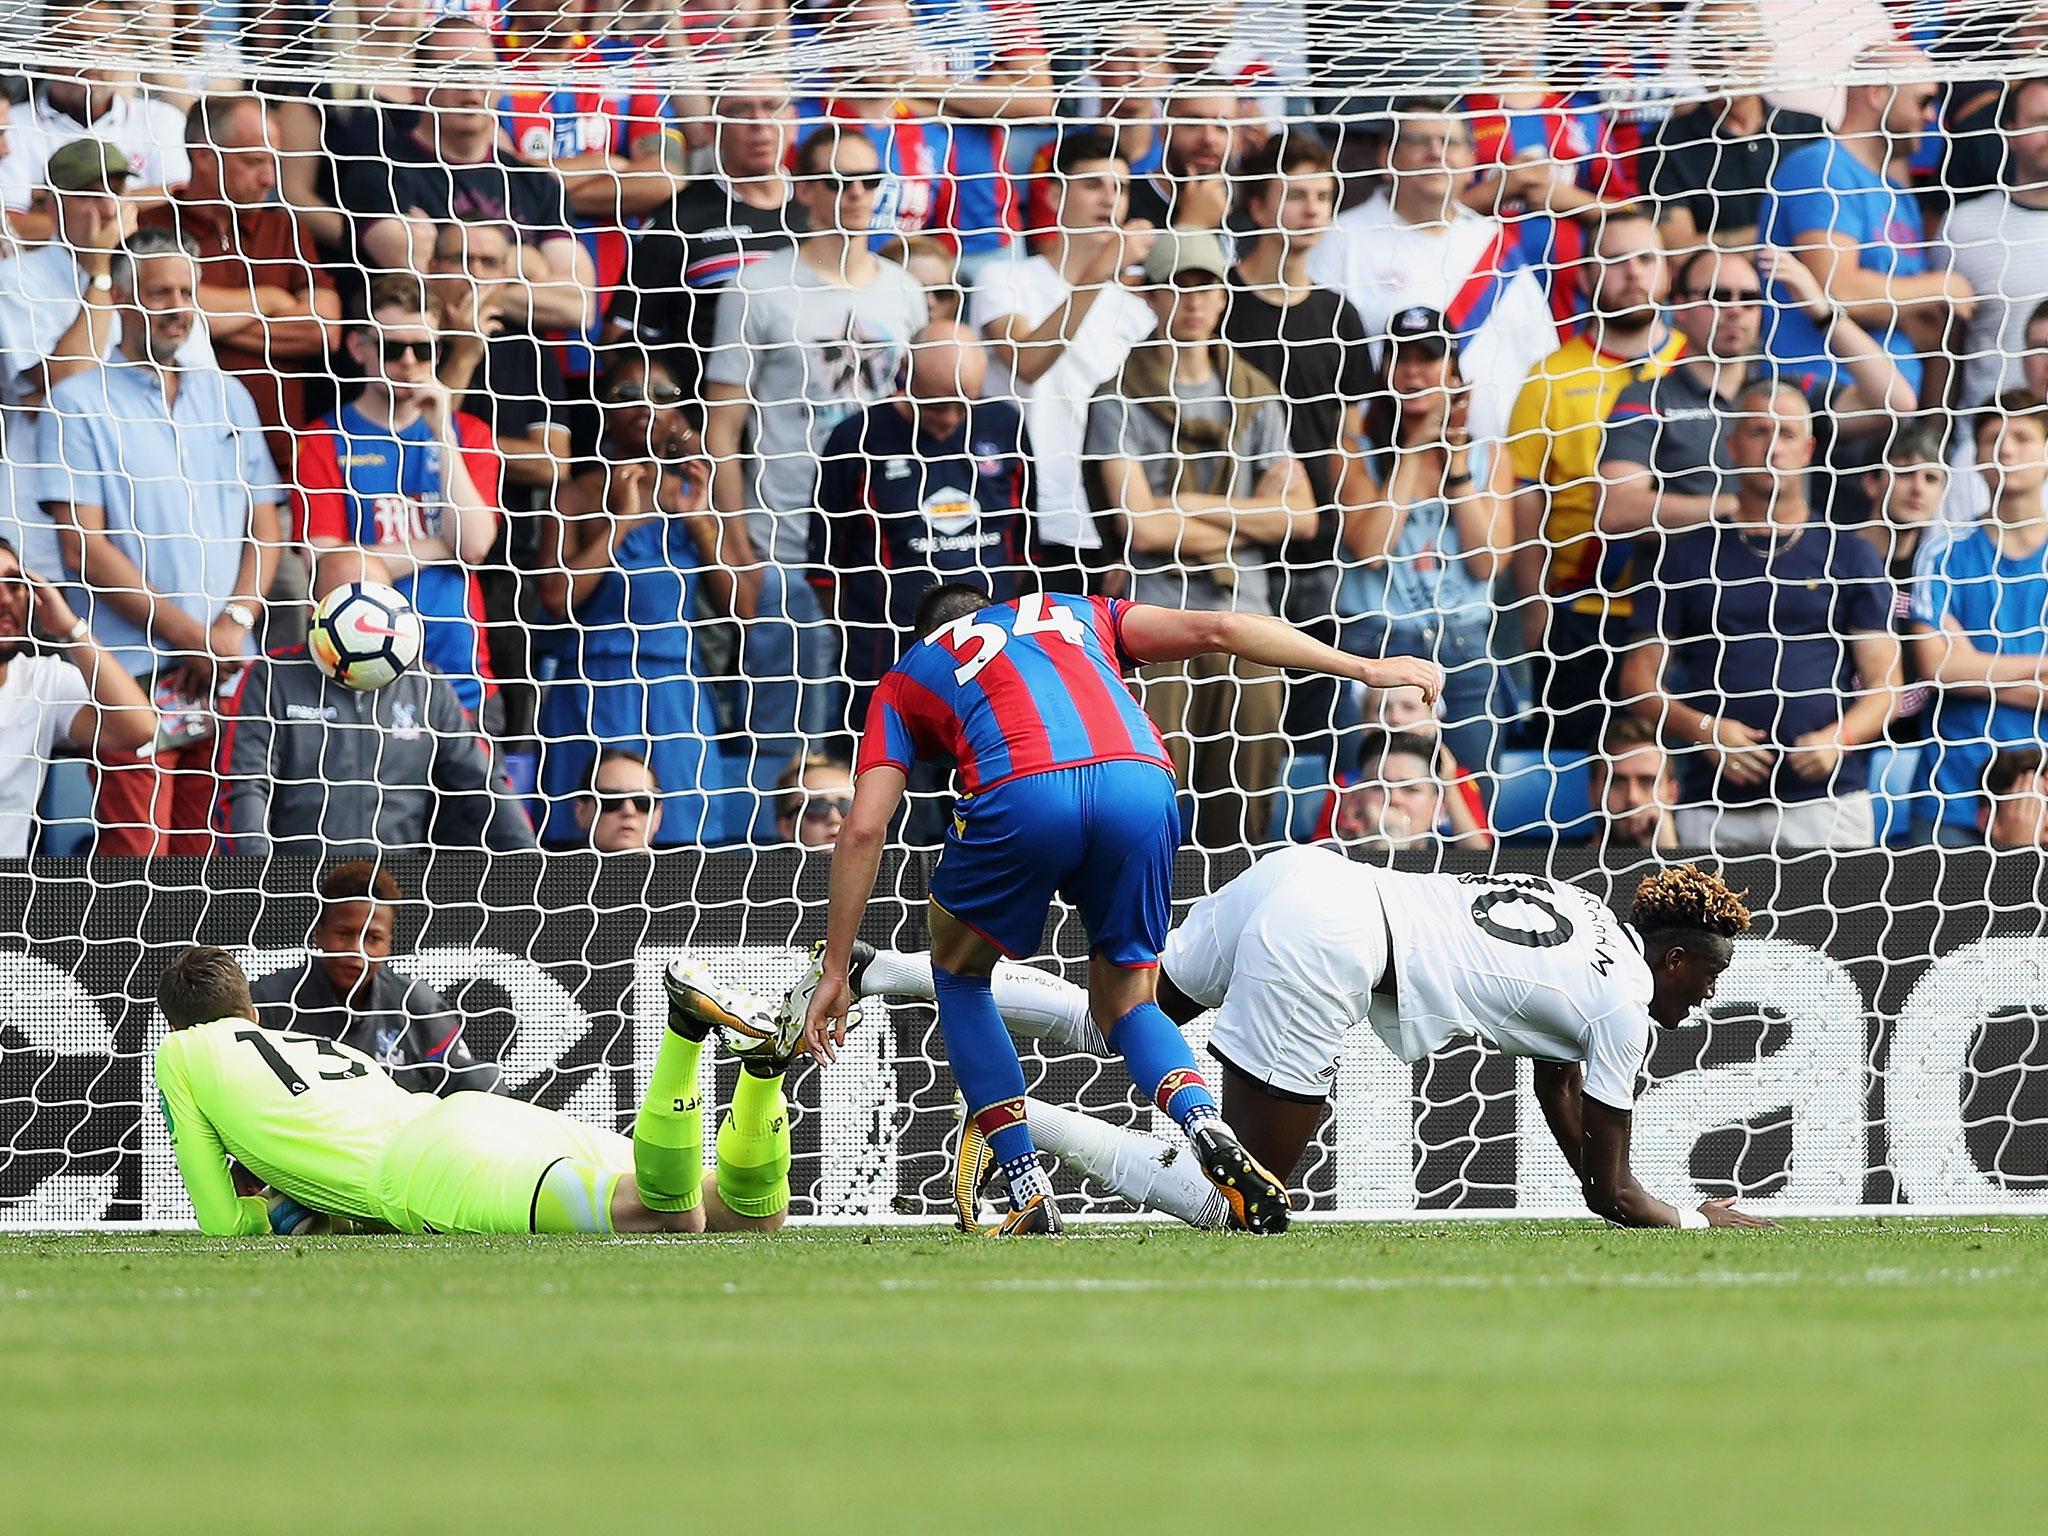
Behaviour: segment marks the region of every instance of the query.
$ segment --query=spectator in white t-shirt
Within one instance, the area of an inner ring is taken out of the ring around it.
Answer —
[[[1085,433],[1090,400],[1103,385],[1119,376],[1132,348],[1152,335],[1157,321],[1151,309],[1125,282],[1142,265],[1154,239],[1150,224],[1126,222],[1130,170],[1108,135],[1088,131],[1065,138],[1052,161],[1056,224],[1031,258],[984,268],[969,309],[970,318],[989,342],[993,360],[986,394],[1019,400],[1032,443],[1041,446],[1036,463],[1039,529],[1048,584],[1062,590],[1082,591],[1088,554],[1102,545],[1083,487],[1077,449]]]
[[[1945,523],[1964,529],[1975,525],[1989,515],[1993,504],[1992,481],[1983,474],[1977,456],[1976,432],[1965,422],[1951,437],[1950,474],[1940,513]],[[2048,297],[2026,307],[2011,361],[2015,366],[2015,384],[2000,393],[2017,393],[2048,403]]]
[[[8,150],[0,165],[0,198],[9,224],[19,237],[47,239],[54,229],[48,208],[31,208],[35,194],[43,185],[49,156],[66,144],[90,136],[113,142],[126,157],[134,191],[183,185],[190,175],[182,109],[138,94],[120,71],[85,63],[136,27],[135,13],[128,0],[46,0],[41,12],[35,94],[8,113]]]
[[[1516,396],[1531,370],[1560,345],[1541,283],[1516,258],[1513,239],[1498,220],[1473,211],[1458,200],[1474,165],[1470,130],[1441,98],[1416,98],[1400,104],[1387,153],[1388,185],[1342,215],[1309,260],[1308,274],[1316,282],[1336,289],[1351,301],[1382,354],[1393,316],[1419,306],[1442,313],[1458,341],[1466,377],[1472,381],[1469,427],[1475,441],[1498,442],[1505,437]]]
[[[94,639],[89,626],[73,612],[57,589],[25,571],[12,545],[0,538],[0,859],[27,855],[52,749],[62,740],[83,750],[134,754],[155,736],[159,719],[140,686]],[[32,625],[40,628],[55,645],[56,654],[33,654],[30,643]]]
[[[1965,331],[1962,402],[1974,408],[2024,384],[2021,357],[2029,318],[2037,301],[2048,292],[2048,77],[2017,82],[2009,88],[2002,117],[2006,154],[2001,187],[1956,206],[1944,231],[1954,254],[1953,268],[1969,280],[1979,299]]]

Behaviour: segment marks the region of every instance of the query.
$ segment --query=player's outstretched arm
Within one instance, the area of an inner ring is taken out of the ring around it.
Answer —
[[[834,848],[830,880],[827,935],[820,980],[809,1005],[804,1036],[804,1047],[819,1063],[830,1063],[847,1035],[847,1017],[857,1000],[848,977],[852,951],[876,879],[888,829],[907,788],[907,775],[894,765],[878,765],[865,770],[858,779],[852,805]]]
[[[1627,1164],[1632,1115],[1574,1091],[1584,1131],[1579,1171],[1586,1202],[1594,1214],[1624,1227],[1734,1226],[1760,1228],[1774,1227],[1776,1223],[1737,1209],[1732,1198],[1705,1201],[1689,1223],[1681,1210],[1650,1195],[1636,1180]]]
[[[1437,664],[1417,658],[1399,657],[1376,660],[1354,656],[1316,640],[1283,620],[1258,614],[1189,611],[1138,604],[1125,609],[1121,623],[1124,646],[1140,662],[1171,662],[1219,652],[1264,665],[1328,674],[1382,688],[1413,686],[1421,690],[1426,702],[1433,702],[1441,691],[1444,676]]]

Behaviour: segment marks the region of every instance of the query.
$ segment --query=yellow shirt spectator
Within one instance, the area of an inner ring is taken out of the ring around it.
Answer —
[[[1531,374],[1517,398],[1510,422],[1511,463],[1518,483],[1547,493],[1541,534],[1549,553],[1543,588],[1551,598],[1571,601],[1574,612],[1625,616],[1631,611],[1626,592],[1631,541],[1603,541],[1595,531],[1597,472],[1607,419],[1621,389],[1638,377],[1654,377],[1666,371],[1684,350],[1684,338],[1673,332],[1648,356],[1622,356],[1602,349],[1581,335],[1548,356]]]

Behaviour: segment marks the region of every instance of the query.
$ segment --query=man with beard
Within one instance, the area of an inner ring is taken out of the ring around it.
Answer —
[[[25,571],[12,544],[0,537],[0,858],[24,858],[29,852],[48,758],[60,738],[86,751],[135,752],[154,736],[158,719],[138,683],[94,640],[90,626],[74,614],[60,591]],[[32,621],[55,643],[59,654],[33,655],[29,641]]]
[[[462,1041],[463,1015],[434,989],[389,967],[401,889],[390,870],[364,858],[333,865],[320,880],[321,910],[311,933],[311,952],[302,965],[262,976],[250,987],[260,1022],[267,1028],[316,1036],[353,1048],[381,1063],[399,1084],[413,1091],[445,1095],[461,1090],[504,1092],[501,1071],[496,1063],[476,1060]]]
[[[1593,317],[1581,333],[1545,359],[1524,384],[1511,418],[1510,451],[1519,488],[1515,509],[1515,552],[1511,565],[1528,647],[1548,657],[1539,717],[1547,717],[1552,747],[1591,747],[1603,723],[1613,656],[1628,614],[1628,545],[1604,546],[1596,526],[1597,480],[1604,424],[1621,389],[1640,373],[1662,373],[1685,346],[1660,318],[1667,277],[1662,239],[1648,211],[1634,206],[1609,213],[1595,235],[1589,289]]]
[[[1223,237],[1231,205],[1231,186],[1227,167],[1238,106],[1234,93],[1218,89],[1195,88],[1178,91],[1166,104],[1162,165],[1158,174],[1135,183],[1131,189],[1130,218],[1160,229],[1209,231]]]

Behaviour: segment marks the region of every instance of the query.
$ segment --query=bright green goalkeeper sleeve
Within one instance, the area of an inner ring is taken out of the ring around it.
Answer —
[[[261,1196],[237,1196],[225,1149],[215,1129],[198,1107],[188,1080],[182,1051],[159,1052],[156,1073],[160,1102],[172,1141],[176,1160],[202,1232],[211,1235],[257,1235],[269,1232],[267,1203]]]

